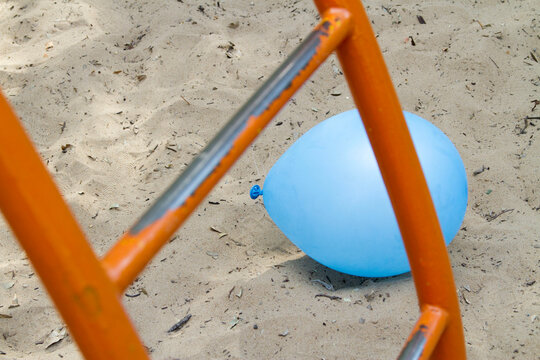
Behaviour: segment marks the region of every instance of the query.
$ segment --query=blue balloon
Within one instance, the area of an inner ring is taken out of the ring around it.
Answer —
[[[253,199],[262,193],[266,210],[275,223],[292,242],[309,256],[328,267],[341,272],[366,277],[379,277],[397,275],[410,270],[406,254],[394,213],[374,155],[362,122],[357,110],[351,110],[332,117],[314,127],[294,143],[274,165],[267,175],[262,191],[257,187],[250,192]],[[447,246],[456,235],[463,220],[467,205],[467,183],[464,165],[455,146],[439,129],[419,116],[405,112],[405,117],[431,193]]]

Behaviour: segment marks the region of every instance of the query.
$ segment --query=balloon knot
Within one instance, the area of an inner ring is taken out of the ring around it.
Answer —
[[[255,185],[251,188],[250,193],[251,200],[252,199],[256,199],[261,195],[264,193],[259,185]]]

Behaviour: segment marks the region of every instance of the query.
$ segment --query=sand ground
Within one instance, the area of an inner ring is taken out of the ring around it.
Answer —
[[[0,87],[16,110],[96,251],[102,255],[182,170],[235,111],[317,23],[317,14],[310,1],[149,1],[119,2],[103,0],[43,1],[11,0],[0,2]],[[469,358],[474,359],[540,359],[539,253],[540,219],[540,143],[538,139],[540,108],[540,4],[535,0],[371,1],[365,3],[404,109],[425,117],[445,132],[460,151],[468,173],[469,205],[463,227],[449,248],[461,302]],[[320,120],[354,107],[336,58],[329,59],[208,197],[218,205],[205,202],[132,286],[124,303],[154,359],[394,359],[419,313],[410,275],[384,279],[365,279],[344,275],[323,267],[307,257],[288,241],[267,216],[261,200],[253,201],[248,196],[251,185],[264,182],[264,176],[287,147]],[[63,326],[44,289],[5,223],[0,223],[0,314],[0,359],[75,359],[81,356],[69,335],[50,347],[50,332]],[[314,295],[328,292],[313,279],[331,280],[341,301]],[[188,313],[194,316],[183,329],[171,335],[165,331]],[[229,234],[221,238],[210,226]],[[19,306],[9,308],[15,295]],[[427,24],[420,24],[416,16],[421,15]],[[71,144],[65,153],[60,147]]]

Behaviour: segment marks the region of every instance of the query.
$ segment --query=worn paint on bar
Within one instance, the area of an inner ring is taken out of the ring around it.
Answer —
[[[103,265],[117,286],[119,291],[125,289],[176,230],[183,223],[226,172],[283,106],[327,57],[346,37],[351,26],[350,15],[348,10],[333,8],[323,14],[323,19],[315,29],[314,33],[309,36],[251,99],[218,134],[206,148],[137,224],[126,233],[101,261]]]
[[[411,339],[407,342],[402,352],[398,358],[398,360],[419,360],[424,350],[425,345],[427,341],[425,334],[427,330],[427,325],[421,325],[419,329],[415,332]]]
[[[266,111],[278,99],[282,96],[283,92],[291,88],[293,80],[299,76],[306,68],[315,56],[323,38],[329,36],[331,21],[323,21],[304,41],[278,69],[272,76],[248,101],[233,117],[208,145],[155,203],[130,230],[131,235],[136,235],[162,217],[168,211],[173,211],[183,205],[188,198],[192,196],[201,183],[214,171],[224,157],[228,156],[236,138],[244,131],[250,118],[259,116]]]

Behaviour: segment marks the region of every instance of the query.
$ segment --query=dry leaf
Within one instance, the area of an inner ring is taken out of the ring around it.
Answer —
[[[235,295],[239,298],[241,298],[243,294],[243,289],[241,286],[240,291]]]
[[[73,147],[73,145],[68,143],[69,144],[62,145],[61,148],[62,152],[65,153],[71,148]]]
[[[15,282],[13,281],[7,281],[9,282],[4,282],[2,283],[2,287],[7,290],[7,289],[11,289],[14,286]]]
[[[312,282],[318,283],[320,284],[328,290],[331,291],[335,291],[335,289],[332,284],[325,282],[319,279],[313,279]]]
[[[18,298],[16,294],[14,294],[14,297],[13,297],[11,305],[9,305],[8,309],[19,307],[20,305],[19,306]]]
[[[65,327],[60,327],[52,330],[44,341],[45,347],[46,349],[64,339],[67,335],[67,333]]]
[[[233,317],[235,318],[228,324],[230,325],[229,329],[231,329],[235,327],[240,321],[241,320],[237,317]]]
[[[228,235],[228,233],[223,232],[215,227],[213,226],[211,226],[210,229],[215,232],[219,233],[219,237],[220,239]]]

